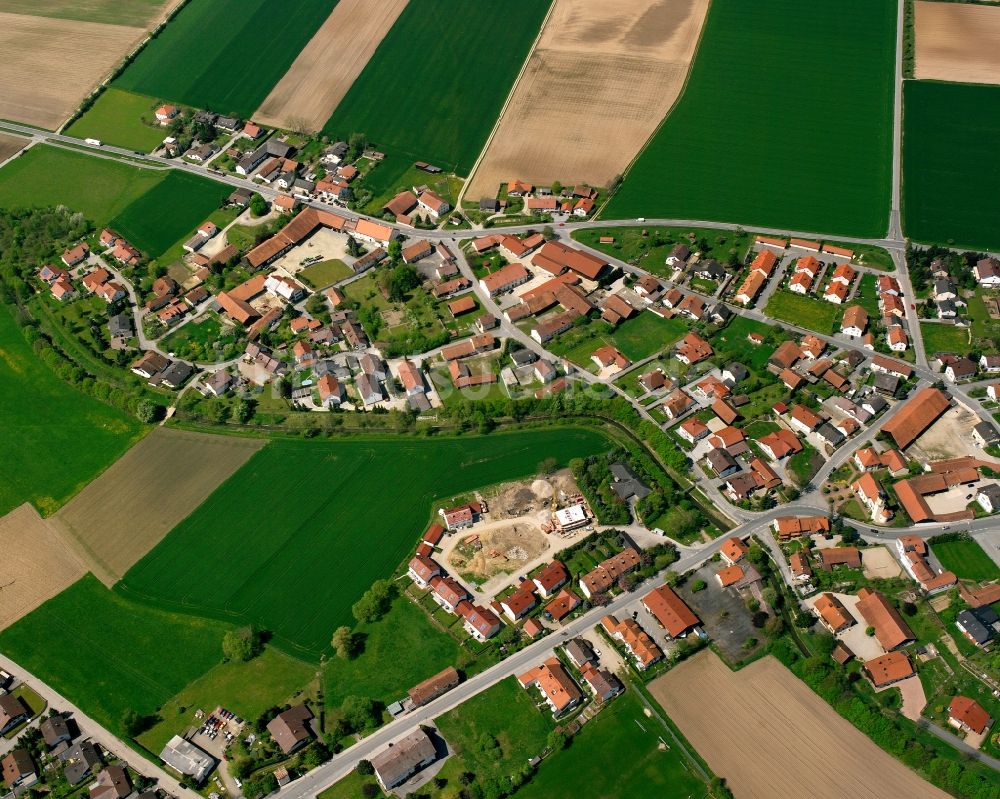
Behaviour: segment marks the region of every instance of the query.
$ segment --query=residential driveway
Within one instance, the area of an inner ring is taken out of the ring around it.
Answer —
[[[900,689],[902,704],[900,711],[903,716],[915,722],[920,719],[922,710],[927,704],[923,687],[918,676],[916,675],[881,689],[876,689],[877,693],[887,690]]]
[[[853,617],[857,623],[848,628],[836,636],[838,640],[843,642],[855,655],[858,659],[864,661],[881,656],[884,652],[877,639],[873,636],[868,636],[866,632],[867,626],[856,607],[859,600],[856,595],[831,592],[844,606]],[[824,594],[818,593],[803,601],[815,615],[815,603]]]

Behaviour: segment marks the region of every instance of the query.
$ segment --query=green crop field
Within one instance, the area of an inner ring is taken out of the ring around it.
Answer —
[[[954,572],[959,578],[978,581],[991,580],[1000,577],[1000,569],[996,564],[975,540],[957,540],[940,543],[931,542],[932,553],[938,558],[945,569]]]
[[[187,728],[199,724],[194,714],[200,709],[210,714],[218,705],[252,722],[269,707],[282,705],[309,684],[315,675],[315,668],[272,647],[265,647],[263,652],[247,662],[222,662],[192,682],[163,705],[158,713],[160,720],[137,738],[149,751],[158,754],[174,734],[182,734]]]
[[[217,209],[231,191],[231,187],[199,176],[172,169],[165,179],[133,202],[112,220],[111,226],[135,246],[152,258],[157,258],[178,241],[190,237],[211,212]]]
[[[643,705],[633,691],[628,691],[606,708],[575,737],[569,749],[545,760],[529,784],[518,792],[519,799],[537,799],[555,796],[585,796],[597,799],[629,799],[638,796],[704,797],[708,795],[706,784],[691,772],[689,765],[668,736],[667,731],[657,719],[645,717]],[[669,741],[671,748],[663,750],[659,748],[661,739]],[[619,767],[626,762],[627,768]]]
[[[145,169],[110,159],[97,158],[69,150],[43,145],[35,145],[0,170],[0,207],[41,207],[61,204],[82,213],[97,226],[103,226],[135,200],[163,180],[169,170]]]
[[[882,236],[887,228],[891,178],[892,90],[896,3],[886,0],[813,1],[776,0],[748,3],[737,0],[715,0],[710,6],[699,48],[684,94],[632,168],[603,215],[609,218],[650,217],[723,220],[735,223],[864,236]],[[807,44],[800,37],[805,30],[821,34]],[[836,30],[836,37],[819,33]]]
[[[904,83],[903,217],[906,236],[920,241],[995,250],[1000,248],[1000,152],[996,145],[1000,132],[1000,86],[948,83],[909,80]]]
[[[143,28],[151,25],[163,8],[164,4],[163,0],[88,0],[84,3],[77,0],[0,0],[0,12],[59,18],[63,19],[131,26]]]
[[[50,514],[115,460],[140,437],[144,428],[139,422],[113,407],[80,392],[65,383],[38,358],[23,337],[7,305],[0,306],[0,395],[4,398],[0,405],[0,460],[3,464],[4,479],[0,481],[0,515],[29,500],[44,514]]]
[[[289,3],[270,0],[191,0],[113,83],[119,88],[244,118],[250,117],[332,11],[337,0],[298,0]]]
[[[502,2],[479,2],[467,0],[411,0],[332,115],[323,132],[342,138],[356,132],[364,133],[374,145],[389,156],[364,181],[376,196],[392,188],[414,160],[424,160],[462,175],[467,174],[486,141],[550,5],[550,0],[506,0]]]
[[[921,322],[920,327],[925,353],[930,357],[937,353],[957,353],[964,354],[970,350],[969,328],[961,328],[945,323]]]
[[[128,709],[148,716],[195,679],[222,660],[221,641],[227,626],[216,621],[181,616],[131,603],[104,587],[96,578],[89,574],[0,634],[0,650],[38,676],[118,735],[122,733],[122,716]]]
[[[334,628],[352,624],[351,606],[376,578],[387,577],[412,550],[427,522],[431,503],[482,486],[532,474],[541,460],[551,457],[564,464],[572,458],[599,451],[608,445],[603,435],[587,430],[561,428],[425,441],[390,439],[348,439],[336,442],[275,441],[263,449],[127,573],[117,590],[167,608],[239,621],[252,621],[274,633],[275,641],[313,658],[327,649]]]
[[[401,597],[394,602],[391,610],[379,622],[357,625],[352,629],[364,642],[363,652],[350,661],[335,657],[327,658],[324,667],[324,695],[327,707],[336,708],[349,695],[366,696],[387,705],[399,698],[402,692],[459,661],[460,649],[456,640],[433,626],[425,612],[406,597]]]
[[[157,103],[155,98],[129,92],[109,86],[98,98],[92,107],[65,131],[67,135],[83,138],[95,138],[107,143],[148,153],[156,148],[169,133],[162,127],[143,124],[142,117],[155,121],[154,110]]]

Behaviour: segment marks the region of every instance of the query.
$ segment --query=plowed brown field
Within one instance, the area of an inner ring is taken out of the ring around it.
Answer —
[[[59,127],[73,112],[86,95],[99,84],[124,55],[145,33],[141,28],[5,13],[0,13],[0,48],[4,61],[0,74],[0,118],[23,122],[51,129]]]
[[[914,799],[946,799],[949,795],[931,785],[888,754],[839,715],[771,655],[733,673],[716,655],[708,650],[684,662],[650,684],[649,690],[716,774],[724,778],[737,799],[774,799],[778,797],[809,797],[813,799]]]
[[[18,136],[11,135],[4,133],[0,133],[0,163],[2,163],[21,150],[28,144],[29,140]]]
[[[223,482],[235,472],[266,442],[262,440],[203,434],[157,427],[74,498],[51,519],[79,544],[96,576],[107,584],[112,584],[198,506]]]
[[[620,0],[614,3],[596,3],[591,0],[556,0],[553,10],[467,191],[468,200],[495,196],[499,185],[515,178],[545,184],[558,180],[564,183],[585,182],[602,187],[624,170],[680,95],[708,8],[708,0]]]
[[[915,77],[921,79],[933,79],[949,81],[1000,84],[1000,7],[974,4],[917,1],[915,5]]]
[[[0,572],[0,629],[4,629],[70,585],[85,574],[86,570],[74,553],[47,520],[41,518],[35,508],[27,502],[0,518],[0,541],[3,547],[3,568]]]
[[[322,128],[407,4],[408,0],[381,0],[375,4],[367,0],[341,0],[263,103],[255,116],[256,121],[280,127],[316,131]]]

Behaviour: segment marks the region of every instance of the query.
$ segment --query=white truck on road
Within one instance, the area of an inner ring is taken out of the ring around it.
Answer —
[[[86,144],[98,147],[102,146],[101,140],[94,138],[87,138],[84,140]]]

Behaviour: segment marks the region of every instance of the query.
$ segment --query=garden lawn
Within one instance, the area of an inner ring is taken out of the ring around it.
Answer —
[[[903,212],[904,229],[907,236],[919,241],[995,250],[1000,248],[1000,230],[996,224],[1000,213],[1000,149],[995,145],[1000,133],[1000,86],[980,85],[908,80],[904,85]]]
[[[631,361],[636,362],[668,347],[681,338],[689,330],[687,325],[681,318],[664,319],[649,311],[642,311],[637,315],[619,324],[610,336],[612,343]]]
[[[0,304],[0,424],[0,461],[4,478],[0,482],[0,516],[28,500],[44,515],[49,515],[113,462],[142,436],[144,428],[138,421],[115,408],[80,392],[63,381],[38,358],[23,337],[8,305]]]
[[[936,352],[964,354],[970,350],[969,333],[969,328],[960,328],[947,323],[921,322],[920,329],[923,340],[924,349],[928,356],[933,356]]]
[[[950,541],[943,543],[935,543],[931,541],[932,550],[946,570],[954,572],[959,578],[978,581],[991,580],[1000,577],[1000,570],[975,539]]]
[[[98,227],[104,226],[131,203],[165,179],[170,170],[145,169],[122,162],[44,145],[35,145],[0,170],[0,207],[40,207],[62,205],[82,213]]]
[[[689,218],[873,237],[885,234],[889,214],[896,3],[887,0],[814,0],[763,0],[754,4],[735,0],[716,0],[710,6],[698,50],[683,96],[628,172],[624,182],[603,213],[606,218]],[[838,30],[837,37],[822,37],[803,47],[800,32]],[[970,114],[954,113],[955,126]],[[981,130],[982,148],[991,139]]]
[[[155,122],[154,110],[157,103],[155,98],[108,87],[98,98],[90,109],[66,130],[66,134],[80,138],[95,138],[107,143],[143,152],[149,152],[156,148],[169,132],[162,127],[143,124],[142,117]]]
[[[482,148],[548,11],[550,0],[506,0],[502,2],[470,2],[466,0],[411,0],[324,127],[325,134],[343,138],[357,131],[365,134],[375,147],[388,155],[364,181],[376,195],[394,185],[415,160],[422,160],[466,176]]]
[[[221,640],[228,627],[220,622],[172,614],[130,602],[104,587],[96,578],[89,574],[0,634],[0,649],[118,735],[124,735],[121,720],[128,709],[143,715],[154,714],[161,705],[222,660]]]
[[[779,288],[774,293],[769,300],[764,312],[767,316],[786,321],[797,326],[816,331],[828,336],[835,332],[835,326],[841,317],[843,306],[798,294]]]
[[[160,340],[159,345],[164,351],[174,353],[180,358],[188,358],[201,362],[220,361],[225,359],[226,355],[224,348],[228,345],[233,345],[237,340],[236,328],[230,325],[223,326],[217,313],[211,311],[207,311],[198,317],[169,333]]]
[[[554,796],[585,796],[589,799],[624,799],[641,796],[707,797],[707,786],[691,772],[677,747],[659,749],[661,739],[667,740],[667,732],[657,719],[646,717],[640,701],[631,689],[616,699],[574,737],[569,748],[546,759],[530,782],[518,792],[519,799],[547,799]]]
[[[597,432],[569,427],[435,440],[404,440],[397,437],[344,439],[339,441],[275,441],[260,451],[127,573],[115,589],[127,596],[139,596],[163,607],[243,622],[251,621],[273,632],[275,643],[313,659],[327,650],[335,627],[354,624],[350,608],[375,579],[387,577],[413,550],[434,502],[476,488],[534,474],[539,463],[549,457],[564,465],[571,459],[608,449],[608,440]]]
[[[313,264],[300,271],[296,276],[310,287],[316,289],[324,287],[344,279],[354,274],[353,270],[342,261],[338,259],[333,259]]]
[[[283,705],[306,686],[315,676],[315,668],[272,647],[266,647],[261,654],[247,662],[232,661],[220,663],[192,682],[163,705],[159,713],[160,719],[154,726],[139,736],[138,741],[154,754],[158,754],[174,734],[183,734],[187,728],[199,725],[194,713],[199,709],[208,713],[220,706],[249,721],[255,720],[269,707]]]
[[[704,251],[706,258],[713,258],[724,264],[733,256],[742,261],[750,246],[750,235],[745,231],[738,234],[734,231],[702,228],[654,227],[650,228],[618,227],[574,230],[571,234],[573,239],[613,257],[626,261],[654,274],[669,276],[673,274],[675,267],[666,265],[666,258],[677,243],[682,243],[694,249],[707,245]],[[602,244],[599,239],[610,236],[615,239],[614,244]],[[718,286],[713,284],[712,291]]]
[[[336,708],[350,695],[366,696],[387,705],[396,700],[408,689],[448,667],[457,664],[460,656],[460,647],[453,637],[433,626],[425,612],[405,596],[396,599],[389,613],[378,622],[358,625],[352,629],[363,641],[363,652],[351,661],[333,657],[327,659],[323,671],[325,700],[329,708]]]
[[[362,792],[363,786],[369,784],[375,787],[371,795],[372,799],[385,799],[385,794],[380,790],[375,776],[361,776],[356,770],[352,770],[349,774],[329,788],[318,794],[317,799],[356,799],[367,795]]]
[[[547,735],[554,728],[548,709],[540,710],[534,706],[541,701],[537,689],[523,690],[514,678],[510,677],[472,698],[435,720],[436,726],[455,754],[456,768],[473,772],[477,778],[476,782],[481,785],[491,778],[508,776],[521,770],[531,758],[540,754],[545,747]],[[493,750],[484,751],[479,738],[485,734],[496,740],[500,749],[498,757]],[[555,796],[570,796],[568,793],[556,792]]]
[[[332,11],[337,0],[296,0],[290,3],[271,0],[191,0],[113,83],[114,87],[249,119]]]
[[[165,179],[133,202],[112,220],[111,225],[115,230],[152,259],[158,258],[174,244],[193,235],[198,227],[229,195],[231,187],[202,177],[173,169]]]

